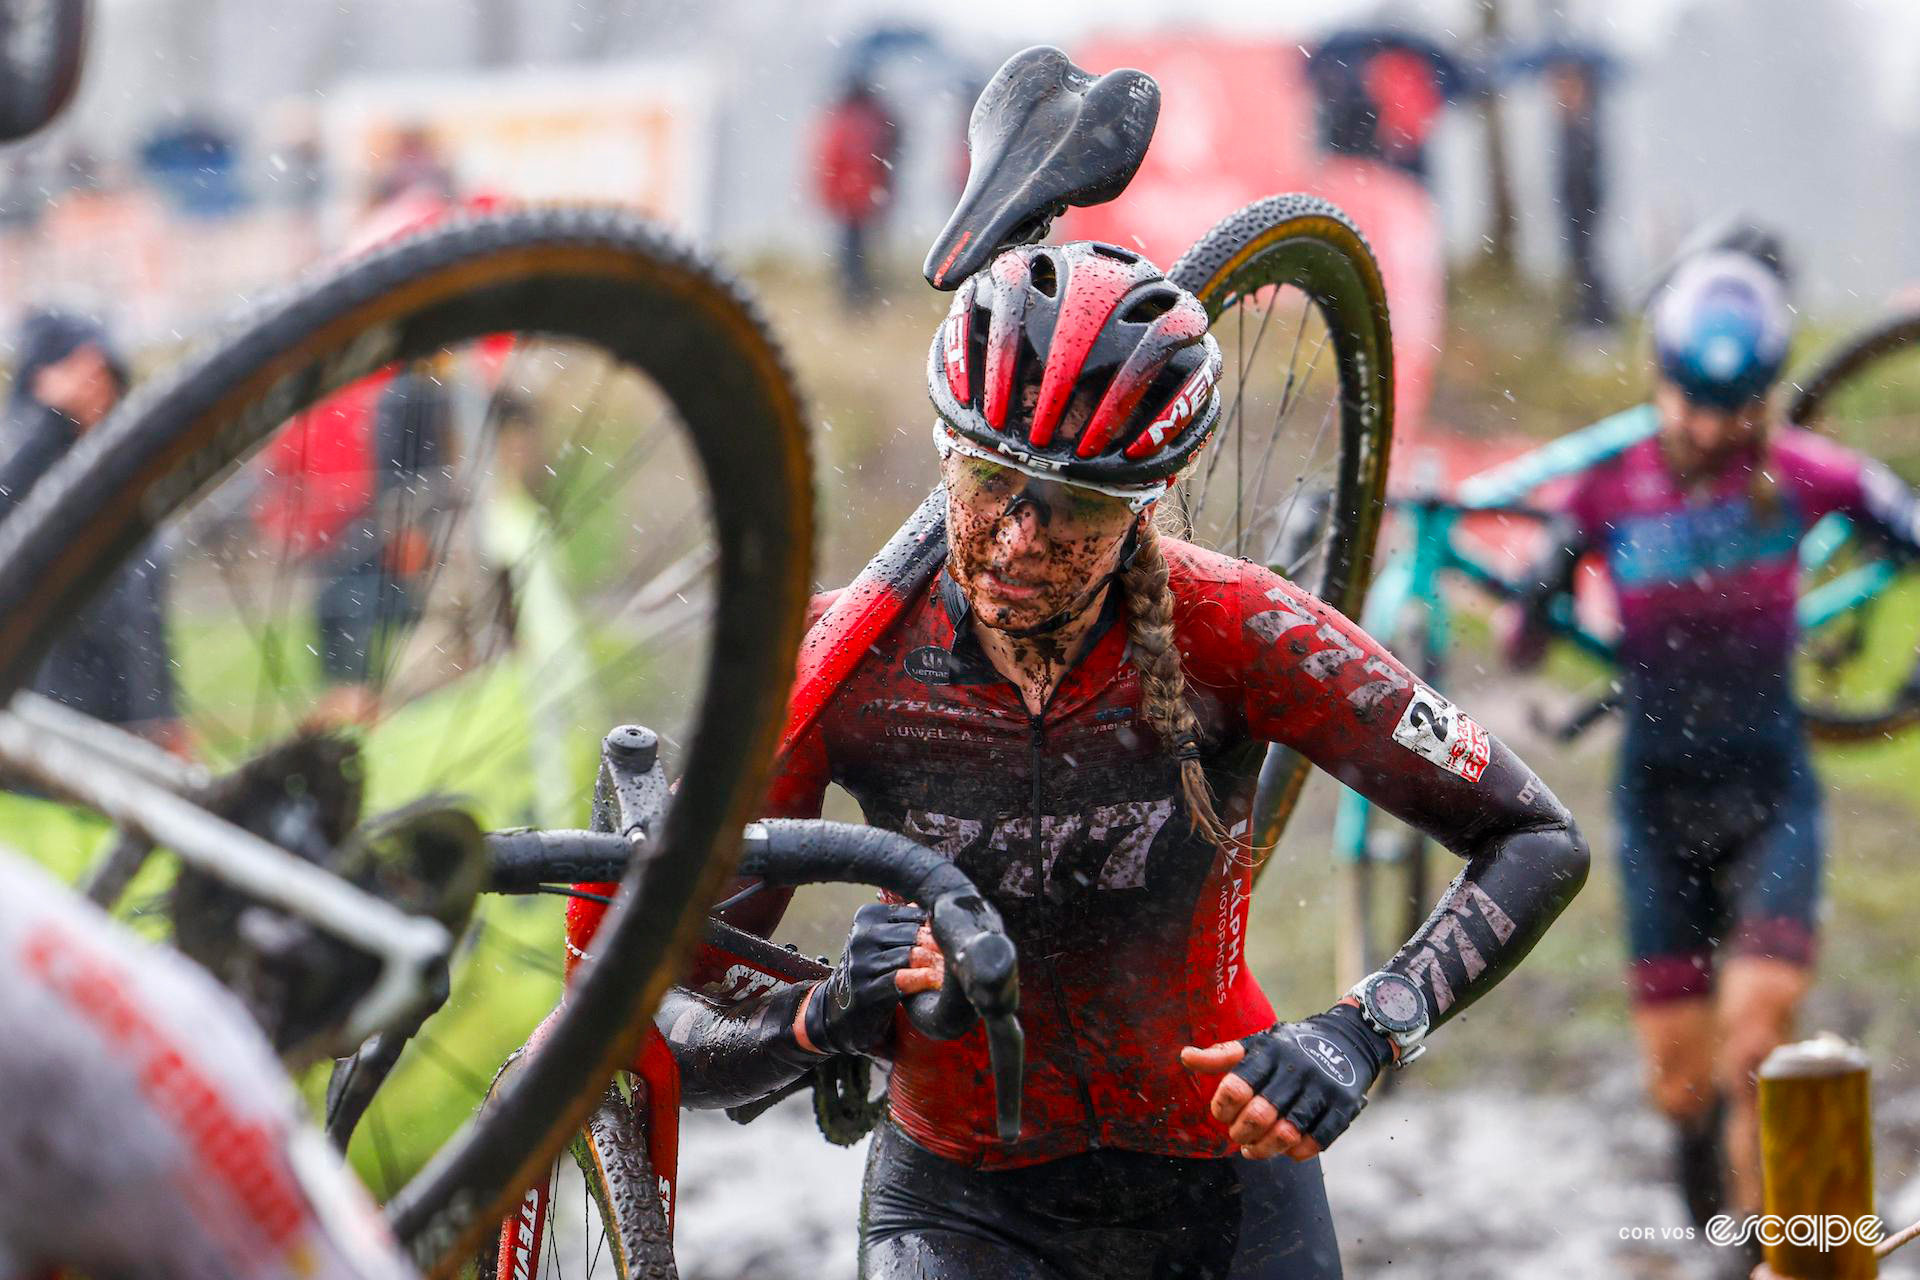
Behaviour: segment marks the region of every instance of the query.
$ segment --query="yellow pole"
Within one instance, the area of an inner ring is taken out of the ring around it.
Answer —
[[[1869,1080],[1869,1061],[1862,1050],[1831,1034],[1774,1049],[1759,1071],[1759,1106],[1766,1226],[1761,1235],[1768,1266],[1783,1280],[1860,1280],[1878,1275],[1872,1235],[1863,1241],[1853,1226],[1873,1213]]]

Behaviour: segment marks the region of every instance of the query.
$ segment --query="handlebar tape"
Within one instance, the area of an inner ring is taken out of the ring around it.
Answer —
[[[955,865],[937,853],[898,833],[856,824],[790,819],[752,823],[747,829],[739,871],[781,885],[827,882],[868,883],[928,909],[932,930],[955,980],[938,991],[918,994],[907,1001],[908,1014],[918,1028],[933,1038],[954,1039],[971,1028],[976,1011],[993,1017],[1017,1010],[1017,961],[998,913]],[[621,880],[634,852],[628,839],[619,835],[587,831],[526,830],[489,833],[490,889],[496,892],[530,891],[543,884]]]
[[[487,833],[485,838],[489,861],[488,891],[500,893],[529,893],[549,883],[620,882],[633,856],[633,847],[627,836],[584,830],[512,830]]]

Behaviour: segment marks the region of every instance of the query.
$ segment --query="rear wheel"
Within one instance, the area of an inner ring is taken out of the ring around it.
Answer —
[[[81,607],[144,582],[169,593],[174,742],[195,744],[205,775],[90,733],[60,752],[41,750],[50,731],[9,721],[0,752],[42,792],[80,799],[108,821],[62,820],[61,838],[122,826],[106,889],[158,932],[189,932],[173,912],[240,827],[327,864],[371,827],[459,841],[462,829],[431,818],[457,792],[481,827],[587,813],[596,743],[618,708],[662,728],[662,754],[681,782],[540,1052],[495,1106],[462,1130],[498,1062],[556,1002],[561,945],[558,909],[505,900],[484,908],[454,954],[449,999],[415,1036],[361,1131],[355,1155],[417,1261],[434,1270],[466,1257],[579,1129],[694,940],[703,906],[719,896],[763,784],[798,647],[812,537],[805,425],[790,377],[752,308],[721,274],[646,222],[613,212],[551,209],[465,221],[402,242],[303,285],[126,405],[45,477],[0,531],[0,694],[20,689]],[[319,445],[338,445],[354,394],[369,398],[365,476],[305,466]],[[259,977],[262,958],[232,945],[241,930],[201,929],[212,965]],[[405,890],[388,862],[351,861],[368,889]],[[155,841],[184,859],[186,874],[142,856]],[[153,804],[125,802],[139,780],[164,784]],[[72,849],[51,849],[43,860],[81,866]],[[231,919],[250,908],[212,894]]]
[[[1169,274],[1204,303],[1224,357],[1219,435],[1175,495],[1194,542],[1265,564],[1352,616],[1365,596],[1380,521],[1392,430],[1392,358],[1386,298],[1377,264],[1360,232],[1340,209],[1318,198],[1287,194],[1256,201],[1221,221],[1178,261]],[[1251,844],[1260,859],[1278,843],[1309,767],[1303,757],[1275,746],[1261,762],[1251,827]]]
[[[1920,577],[1889,558],[1888,550],[1869,534],[1832,517],[1803,542],[1802,606],[1820,615],[1805,631],[1795,672],[1796,695],[1813,736],[1830,742],[1882,738],[1920,721]],[[1842,344],[1797,382],[1788,418],[1887,463],[1909,486],[1920,482],[1920,313],[1907,312],[1876,324]]]

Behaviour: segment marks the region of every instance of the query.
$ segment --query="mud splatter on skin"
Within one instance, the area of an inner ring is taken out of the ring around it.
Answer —
[[[1033,504],[1009,504],[1010,495],[961,477],[960,468],[982,465],[955,453],[941,463],[949,498],[947,571],[965,595],[973,612],[977,637],[991,661],[1020,688],[1028,708],[1036,713],[1069,669],[1094,621],[1135,519],[1123,506],[1071,517],[1057,511],[1045,520]],[[1009,634],[1042,625],[1065,612],[1072,620],[1043,635],[1019,636]],[[1002,578],[1034,590],[1007,592],[1000,586]]]

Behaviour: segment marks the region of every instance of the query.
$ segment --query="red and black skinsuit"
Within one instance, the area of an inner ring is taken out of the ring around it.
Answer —
[[[1106,1150],[1191,1161],[1232,1156],[1236,1147],[1207,1113],[1216,1079],[1185,1071],[1178,1052],[1265,1030],[1276,1018],[1243,959],[1251,869],[1221,853],[1190,827],[1173,757],[1147,720],[1115,591],[1085,650],[1037,717],[986,661],[971,632],[963,596],[944,572],[879,640],[790,755],[771,792],[769,815],[816,817],[829,781],[853,794],[871,824],[903,833],[951,856],[997,906],[1018,948],[1027,1060],[1020,1139],[998,1142],[984,1033],[936,1043],[896,1018],[891,1089],[891,1124],[924,1156],[964,1169],[1012,1171]],[[1414,678],[1358,627],[1304,591],[1258,566],[1163,539],[1175,604],[1174,627],[1203,741],[1203,759],[1229,825],[1243,832],[1259,755],[1269,741],[1285,744],[1468,860],[1431,917],[1387,966],[1416,980],[1435,1026],[1485,992],[1523,956],[1585,880],[1587,852],[1567,812],[1522,761]],[[681,992],[658,1017],[680,1061],[689,1104],[723,1106],[799,1073],[789,1025],[796,999],[782,992],[725,1007]],[[767,892],[740,923],[765,934],[777,924],[786,900]]]

